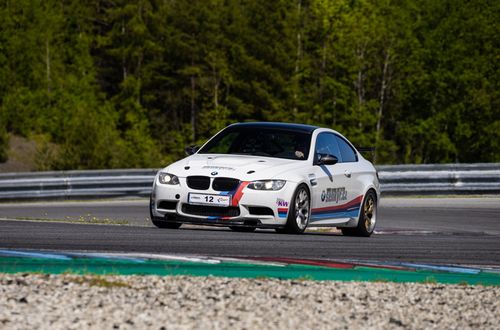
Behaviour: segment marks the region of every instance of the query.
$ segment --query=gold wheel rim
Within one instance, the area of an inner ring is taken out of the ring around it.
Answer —
[[[371,195],[369,195],[364,204],[363,209],[363,216],[365,228],[367,232],[371,233],[373,230],[375,225],[376,219],[376,203],[374,197]]]

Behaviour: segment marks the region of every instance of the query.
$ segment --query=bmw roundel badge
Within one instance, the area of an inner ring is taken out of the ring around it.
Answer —
[[[216,171],[215,171],[210,174],[214,176],[218,174],[218,172]]]

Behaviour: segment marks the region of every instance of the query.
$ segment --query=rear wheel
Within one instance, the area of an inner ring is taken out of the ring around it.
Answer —
[[[244,227],[234,226],[230,226],[229,228],[234,231],[239,232],[252,232],[256,230],[256,228],[254,227]]]
[[[376,224],[377,212],[377,201],[375,192],[373,190],[369,190],[365,196],[361,209],[357,227],[351,228],[341,228],[343,235],[350,236],[356,236],[369,237],[373,232]]]
[[[310,216],[310,195],[306,185],[301,184],[294,193],[288,215],[287,222],[285,228],[286,232],[290,233],[297,234],[303,233],[307,226],[309,222]]]

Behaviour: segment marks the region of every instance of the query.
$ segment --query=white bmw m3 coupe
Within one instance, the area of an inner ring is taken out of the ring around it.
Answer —
[[[154,180],[150,206],[151,221],[159,228],[178,228],[184,223],[227,226],[236,231],[252,231],[258,228],[272,228],[281,233],[302,233],[307,227],[338,227],[344,235],[369,236],[373,233],[377,218],[377,205],[380,197],[379,182],[376,170],[344,136],[334,130],[307,125],[282,123],[255,122],[233,124],[222,130],[200,147],[194,146],[186,148],[187,157],[160,170]]]

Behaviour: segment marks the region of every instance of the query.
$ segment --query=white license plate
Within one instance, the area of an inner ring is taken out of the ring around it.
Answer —
[[[226,207],[230,206],[231,202],[231,196],[216,195],[206,194],[190,193],[188,197],[188,200],[189,204],[204,205],[209,205]]]

